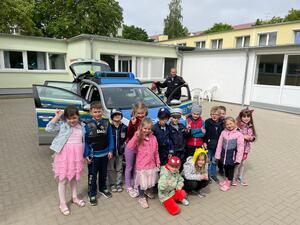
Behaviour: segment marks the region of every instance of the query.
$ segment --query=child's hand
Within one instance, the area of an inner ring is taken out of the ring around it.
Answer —
[[[250,135],[244,135],[244,139],[247,141],[250,141],[251,137]]]
[[[206,150],[207,148],[207,143],[203,143],[203,146]]]
[[[203,134],[207,133],[206,132],[206,129],[205,128],[201,128]]]
[[[92,163],[92,159],[90,157],[86,157],[86,160],[87,164],[91,164]]]
[[[244,153],[243,156],[242,160],[246,160],[248,155],[248,153]]]
[[[55,117],[60,118],[64,113],[64,111],[60,109],[56,109],[55,113]]]
[[[189,122],[186,127],[189,131],[191,128],[191,124]]]
[[[108,159],[112,159],[113,155],[110,151],[108,154]]]
[[[131,119],[131,122],[134,126],[136,124],[137,120],[135,116],[134,115]]]

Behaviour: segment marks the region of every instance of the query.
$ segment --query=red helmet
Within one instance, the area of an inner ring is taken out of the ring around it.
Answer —
[[[171,156],[173,157],[170,157],[168,161],[168,165],[172,166],[173,167],[180,167],[181,163],[181,162],[180,158],[176,156]]]

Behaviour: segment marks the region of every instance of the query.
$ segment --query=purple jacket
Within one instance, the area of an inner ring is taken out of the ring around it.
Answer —
[[[238,124],[238,129],[243,135],[247,135],[251,136],[251,141],[244,140],[244,153],[247,153],[247,155],[250,151],[252,143],[255,139],[255,136],[253,131],[252,124],[249,125],[242,122]]]
[[[237,129],[230,131],[226,129],[224,130],[223,130],[219,138],[218,143],[216,150],[215,157],[216,159],[220,160],[223,165],[233,165],[236,163],[240,163],[242,160],[244,152],[244,138],[241,132],[237,131]]]

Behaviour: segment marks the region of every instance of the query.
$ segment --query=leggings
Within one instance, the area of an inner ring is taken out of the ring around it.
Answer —
[[[233,179],[234,174],[234,170],[235,166],[233,165],[224,165],[225,176],[228,180],[232,181]]]
[[[240,164],[235,167],[234,174],[234,179],[237,180],[240,176],[240,178],[244,177],[245,165],[245,160],[242,160]]]
[[[125,173],[125,182],[126,188],[131,188],[133,185],[134,167],[135,165],[136,153],[135,151],[131,149],[125,148],[125,160],[126,164]]]
[[[60,204],[66,204],[66,187],[68,182],[67,179],[63,179],[65,180],[59,181],[58,186],[58,192],[59,196]],[[72,198],[74,199],[78,198],[77,193],[77,182],[75,178],[74,178],[69,182],[71,187],[72,193]]]

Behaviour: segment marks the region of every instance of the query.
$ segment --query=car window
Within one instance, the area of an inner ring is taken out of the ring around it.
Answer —
[[[145,87],[103,87],[101,90],[103,95],[106,107],[109,109],[115,108],[126,109],[132,108],[133,105],[138,102],[143,102],[150,108],[158,107],[162,107],[166,105],[152,92],[147,88]]]
[[[91,90],[90,88],[88,100],[91,102],[96,101],[100,101],[100,96],[99,91],[97,87],[93,85],[91,85]]]
[[[78,91],[78,85],[77,83],[65,82],[48,81],[47,81],[47,86],[53,86],[65,89],[70,91],[76,94],[80,93]]]
[[[80,62],[72,65],[71,66],[76,75],[77,76],[84,73],[89,72],[92,74],[95,72],[100,71],[111,71],[109,66],[103,63],[97,62]]]
[[[82,82],[80,85],[80,95],[87,100],[88,100],[87,92],[88,92],[90,85],[89,83]]]
[[[73,104],[80,108],[81,109],[82,107],[86,102],[79,96],[71,92],[64,90],[52,87],[44,86],[37,86],[37,93],[39,97],[39,99],[43,108],[64,108],[68,105]]]

